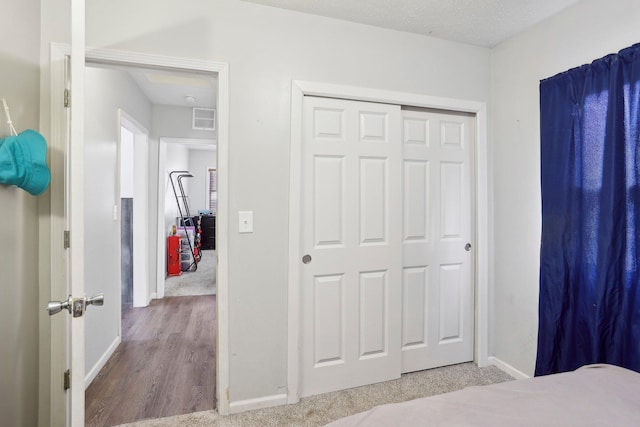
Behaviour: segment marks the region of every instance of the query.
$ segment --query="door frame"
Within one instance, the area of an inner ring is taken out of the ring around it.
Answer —
[[[226,63],[115,50],[85,48],[85,60],[95,63],[109,63],[138,67],[142,66],[201,72],[218,73],[217,112],[217,161],[219,173],[218,180],[218,209],[220,214],[217,218],[216,239],[219,249],[217,253],[217,317],[216,370],[216,408],[221,415],[229,414],[229,400],[226,392],[229,385],[229,374],[228,255],[228,203],[229,101],[229,65]],[[40,230],[40,241],[48,243],[40,254],[41,271],[50,271],[50,282],[41,286],[41,302],[65,297],[67,277],[61,262],[65,257],[65,250],[62,243],[63,232],[66,228],[63,214],[65,210],[65,193],[63,183],[64,171],[68,166],[69,151],[67,145],[68,130],[67,125],[68,110],[64,106],[64,96],[66,87],[67,59],[71,54],[71,46],[67,44],[52,43],[50,48],[49,69],[50,88],[48,93],[43,93],[43,99],[49,99],[49,141],[52,182],[50,189],[50,206],[41,208],[51,216],[48,226]],[[61,390],[62,374],[67,367],[66,327],[60,324],[62,319],[52,319],[43,311],[40,322],[43,329],[40,334],[41,339],[40,364],[42,371],[40,382],[41,397],[39,405],[40,414],[53,421],[61,421],[60,409],[66,407],[67,396]],[[84,233],[73,232],[72,243],[83,240]],[[84,371],[80,377],[84,380]]]
[[[475,248],[474,254],[475,304],[474,359],[479,367],[489,366],[488,303],[489,258],[491,243],[489,239],[489,198],[488,187],[487,106],[485,102],[447,98],[345,85],[293,80],[292,84],[291,105],[291,143],[290,147],[289,218],[288,319],[287,403],[299,402],[299,394],[301,338],[300,285],[302,276],[299,257],[302,245],[301,232],[302,171],[303,113],[303,96],[316,96],[359,101],[396,104],[402,106],[427,108],[476,114],[474,174],[472,185],[475,197],[471,204],[475,217]]]

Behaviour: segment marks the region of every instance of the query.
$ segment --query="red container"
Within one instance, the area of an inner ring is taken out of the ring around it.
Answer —
[[[176,276],[181,275],[180,260],[180,243],[181,237],[177,235],[173,235],[168,237],[167,244],[167,271],[169,276]]]

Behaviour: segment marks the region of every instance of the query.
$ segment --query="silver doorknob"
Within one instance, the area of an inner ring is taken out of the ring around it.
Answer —
[[[470,245],[472,244],[468,243],[465,246],[465,250],[468,251],[470,251],[472,246]]]
[[[86,297],[86,306],[90,305],[101,306],[104,304],[104,295],[105,294],[101,293],[91,297]]]
[[[58,313],[64,309],[68,310],[70,314],[71,312],[71,308],[72,298],[70,295],[67,301],[51,301],[48,303],[47,310],[49,315],[51,316]]]
[[[307,254],[302,257],[302,261],[304,264],[308,264],[312,261],[312,257],[309,255]]]
[[[56,314],[65,309],[75,317],[79,317],[83,315],[88,305],[102,306],[104,303],[104,294],[100,293],[92,297],[74,298],[70,295],[66,301],[50,301],[48,304],[47,309],[49,316]]]

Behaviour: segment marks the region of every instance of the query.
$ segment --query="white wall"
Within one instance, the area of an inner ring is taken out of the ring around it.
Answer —
[[[117,170],[117,144],[120,127],[118,121],[118,107],[122,109],[145,127],[150,127],[152,111],[150,103],[126,72],[112,69],[88,67],[86,71],[85,130],[85,161],[87,189],[85,193],[85,279],[85,292],[90,296],[101,292],[105,294],[104,306],[89,309],[86,314],[85,365],[88,374],[118,337],[120,291],[120,223],[113,218],[113,207],[119,205],[119,184]]]
[[[490,59],[489,50],[425,37],[292,12],[234,0],[192,0],[187,7],[179,7],[171,0],[160,0],[153,3],[116,0],[108,2],[91,2],[87,4],[87,44],[92,46],[225,62],[230,64],[229,277],[230,349],[220,349],[230,356],[230,400],[234,402],[285,393],[287,368],[287,291],[288,199],[291,79],[327,82],[481,101],[489,101]],[[254,233],[238,235],[237,212],[241,210],[252,210],[254,214]]]
[[[491,111],[494,188],[494,237],[493,300],[493,352],[496,357],[528,375],[533,375],[537,344],[539,253],[541,223],[539,133],[539,81],[639,42],[640,4],[635,0],[585,0],[523,34],[501,44],[492,51],[492,107]]]
[[[207,168],[216,166],[216,151],[212,150],[189,148],[189,171],[195,176],[190,180],[189,197],[191,214],[197,214],[198,210],[208,209],[206,196],[208,175]]]
[[[0,184],[0,266],[0,293],[5,303],[0,311],[0,412],[3,425],[22,426],[37,426],[38,414],[38,319],[45,306],[40,306],[38,275],[38,206],[40,198],[47,198],[49,194],[35,197],[20,189]],[[39,130],[39,88],[40,72],[39,67],[40,5],[38,0],[26,0],[19,2],[3,2],[3,9],[10,6],[10,13],[4,13],[5,21],[0,28],[0,68],[0,97],[5,97],[10,107],[13,121],[18,132],[28,128]],[[9,135],[4,112],[0,107],[0,138]]]
[[[169,175],[173,171],[189,171],[189,151],[187,147],[181,144],[166,143],[166,157],[164,177],[163,183],[165,191],[165,236],[165,243],[171,229],[172,225],[176,225],[176,219],[180,214],[174,191],[174,186],[178,197],[178,201],[183,214],[185,213],[177,180],[178,174],[173,174],[173,187]],[[182,181],[184,192],[188,196],[192,178],[183,178]]]
[[[133,198],[134,196],[134,145],[134,134],[129,130],[121,126],[120,145],[120,198]]]

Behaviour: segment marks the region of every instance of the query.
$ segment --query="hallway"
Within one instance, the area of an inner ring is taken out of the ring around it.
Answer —
[[[86,391],[86,407],[85,420],[87,426],[112,426],[144,419],[156,418],[214,409],[215,395],[215,341],[216,295],[198,296],[168,297],[161,300],[153,300],[148,307],[123,309],[122,330],[122,342],[104,367]]]

